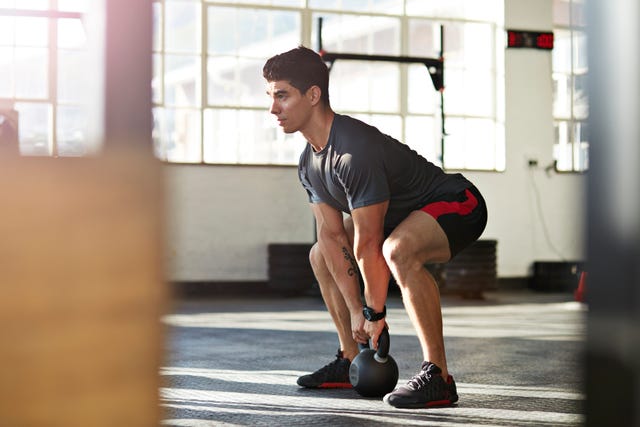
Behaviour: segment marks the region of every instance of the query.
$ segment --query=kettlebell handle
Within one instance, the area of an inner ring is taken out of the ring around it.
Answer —
[[[390,336],[387,328],[385,327],[380,334],[378,344],[378,348],[374,356],[375,360],[381,363],[387,362],[387,357],[389,353],[390,347]],[[358,343],[359,350],[362,351],[371,348],[369,343],[364,344]]]

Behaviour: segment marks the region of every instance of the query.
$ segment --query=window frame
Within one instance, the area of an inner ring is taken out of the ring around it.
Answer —
[[[579,67],[576,60],[577,49],[576,42],[577,34],[585,38],[585,46],[581,54],[586,55],[587,32],[585,23],[575,19],[574,4],[582,5],[582,10],[584,14],[584,0],[554,0],[554,7],[560,10],[565,2],[568,7],[568,22],[559,22],[560,18],[554,15],[553,24],[555,33],[568,32],[569,48],[569,70],[557,70],[557,64],[552,63],[552,74],[556,83],[556,76],[561,75],[567,78],[568,92],[564,94],[568,96],[569,114],[565,115],[556,114],[556,102],[559,94],[557,88],[554,92],[553,105],[552,111],[553,115],[554,136],[553,147],[554,169],[557,173],[579,174],[586,173],[589,168],[589,140],[583,141],[580,135],[584,126],[588,130],[589,111],[582,118],[576,114],[576,78],[588,78],[589,70],[586,61],[584,67]],[[568,162],[572,165],[569,169],[559,166],[562,150],[570,154]],[[566,143],[561,142],[562,136],[559,135],[566,129]],[[589,102],[586,98],[587,111]],[[581,153],[585,144],[584,154]]]
[[[60,140],[59,136],[60,110],[76,107],[82,108],[83,104],[61,101],[58,93],[59,75],[59,65],[58,60],[60,51],[76,51],[81,49],[71,49],[67,47],[59,47],[59,22],[64,19],[75,19],[82,21],[84,16],[83,12],[52,9],[52,1],[48,1],[48,8],[42,9],[0,8],[0,17],[29,18],[43,18],[47,20],[47,43],[42,48],[47,50],[48,69],[46,73],[46,95],[42,97],[31,97],[17,96],[15,90],[10,96],[0,98],[4,102],[18,110],[17,105],[22,104],[42,107],[48,110],[49,121],[47,127],[46,154],[36,151],[22,155],[30,156],[43,156],[47,157],[74,156],[60,153]],[[15,49],[25,48],[30,46],[16,44],[15,39],[12,44],[3,44],[3,46]],[[83,141],[83,152],[75,155],[84,155],[89,152],[88,141]],[[21,152],[23,144],[21,138],[20,142]],[[19,120],[23,120],[22,113]],[[15,62],[11,64],[15,67]]]
[[[199,131],[200,145],[198,161],[173,161],[160,157],[161,160],[172,163],[209,165],[240,166],[297,166],[297,157],[283,164],[269,162],[249,163],[238,160],[234,162],[226,162],[206,159],[206,123],[205,116],[211,109],[221,109],[233,111],[247,111],[266,112],[268,107],[250,107],[238,105],[210,105],[208,101],[208,86],[207,65],[210,58],[208,50],[208,35],[207,24],[209,7],[233,7],[239,9],[253,9],[298,12],[300,19],[300,44],[311,47],[316,38],[314,32],[314,14],[329,14],[352,15],[398,19],[400,23],[400,54],[406,55],[408,48],[408,21],[418,19],[428,20],[437,24],[451,22],[489,24],[492,30],[493,40],[491,63],[493,67],[489,71],[493,76],[492,96],[493,100],[492,111],[489,116],[476,117],[463,114],[447,114],[445,101],[445,118],[458,119],[483,119],[490,120],[500,141],[494,142],[495,152],[491,167],[485,168],[470,167],[454,168],[446,168],[453,170],[504,171],[506,167],[504,132],[504,113],[499,110],[505,103],[497,98],[504,95],[504,89],[500,90],[500,85],[504,86],[504,70],[500,71],[498,62],[499,49],[501,44],[499,37],[503,29],[502,22],[476,21],[468,19],[447,17],[433,17],[406,13],[408,1],[402,1],[402,12],[397,11],[384,13],[377,10],[365,11],[342,10],[329,7],[323,8],[311,8],[308,1],[300,1],[299,6],[284,6],[272,5],[278,2],[252,2],[232,3],[214,0],[192,0],[188,3],[200,4],[201,45],[200,52],[201,71],[200,82],[200,123]],[[400,97],[398,111],[391,112],[350,110],[340,109],[341,113],[358,115],[390,115],[401,119],[401,131],[395,137],[404,142],[408,120],[426,116],[423,113],[410,113],[406,98],[408,82],[407,65],[400,64],[400,81],[398,87]],[[160,22],[164,29],[165,4],[174,0],[153,0],[154,8],[157,4],[161,12]],[[441,138],[446,138],[446,133],[433,141],[440,158],[429,158],[436,163],[441,162]],[[426,115],[432,117],[436,127],[440,128],[440,110]],[[165,56],[164,42],[160,48],[154,47],[154,55]],[[154,109],[165,107],[164,102],[154,102]],[[160,65],[160,75],[164,80],[164,59]],[[429,75],[425,72],[426,78],[430,81]],[[159,39],[165,39],[163,33]],[[159,87],[165,87],[162,82]]]

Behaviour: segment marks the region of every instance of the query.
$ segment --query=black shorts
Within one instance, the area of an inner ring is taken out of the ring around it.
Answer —
[[[459,193],[446,195],[439,200],[428,204],[420,209],[435,218],[444,231],[448,239],[452,258],[461,251],[479,238],[485,228],[487,221],[487,210],[486,203],[476,187],[471,187]]]

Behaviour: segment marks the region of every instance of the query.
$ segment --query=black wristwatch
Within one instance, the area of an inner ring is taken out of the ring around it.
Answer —
[[[363,314],[366,320],[371,321],[377,321],[382,319],[386,317],[386,304],[383,308],[383,311],[379,313],[375,312],[374,309],[371,308],[365,305],[363,309]]]

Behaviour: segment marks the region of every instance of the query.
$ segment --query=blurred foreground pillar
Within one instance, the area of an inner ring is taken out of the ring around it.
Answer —
[[[161,316],[166,306],[166,290],[162,278],[162,222],[161,183],[159,167],[148,155],[136,155],[138,150],[96,158],[71,159],[22,158],[0,162],[0,237],[0,426],[32,426],[154,426],[159,424],[158,394],[162,344]]]
[[[161,165],[153,156],[151,137],[151,69],[152,8],[150,0],[93,0],[89,10],[107,24],[100,44],[92,46],[97,57],[104,53],[104,73],[87,72],[86,79],[95,79],[97,91],[90,97],[103,118],[103,154],[84,158],[36,158],[0,156],[0,427],[142,427],[159,425],[162,418],[159,403],[159,368],[163,359],[163,330],[160,317],[165,313],[168,294],[163,278],[163,207]],[[88,25],[87,29],[103,28],[98,25]]]
[[[636,0],[617,0],[609,1],[589,0],[587,4],[590,108],[589,116],[590,166],[588,174],[588,278],[586,282],[586,295],[589,306],[587,352],[587,392],[586,413],[588,426],[640,426],[640,152],[640,56],[640,3]]]

